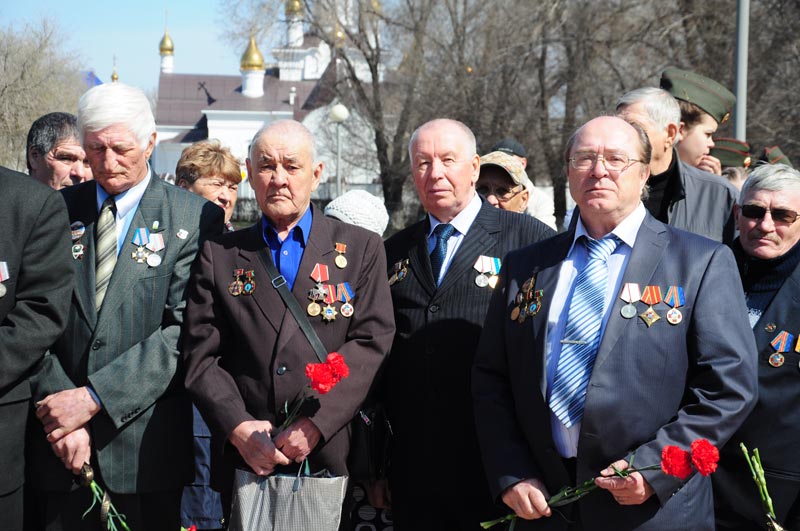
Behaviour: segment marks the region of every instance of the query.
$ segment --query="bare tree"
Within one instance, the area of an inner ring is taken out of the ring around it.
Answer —
[[[28,129],[33,121],[42,115],[53,111],[76,112],[78,98],[85,88],[80,71],[79,62],[75,56],[62,50],[61,31],[49,21],[43,20],[36,26],[0,28],[0,164],[21,171],[25,171],[25,146]]]

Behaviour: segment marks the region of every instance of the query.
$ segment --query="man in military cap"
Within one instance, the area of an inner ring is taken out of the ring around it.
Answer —
[[[798,367],[800,356],[796,350],[800,323],[796,302],[800,295],[800,172],[786,165],[763,164],[755,168],[743,187],[737,210],[738,237],[732,246],[737,259],[757,348],[758,400],[751,414],[722,450],[719,468],[713,476],[718,529],[728,531],[763,529],[766,519],[758,491],[739,446],[742,441],[751,451],[758,447],[777,520],[788,530],[800,529],[800,454],[796,451],[800,436],[800,373]]]
[[[758,158],[762,162],[770,164],[782,164],[794,167],[790,160],[777,145],[769,147],[765,147]]]
[[[678,100],[681,109],[680,140],[677,146],[679,157],[688,164],[716,175],[721,175],[721,168],[719,160],[709,155],[709,150],[714,146],[713,135],[719,126],[727,121],[735,104],[735,96],[725,87],[713,80],[698,74],[669,66],[662,74],[660,86]]]
[[[747,142],[732,138],[724,138],[720,137],[714,139],[715,146],[710,150],[710,156],[719,160],[722,168],[722,176],[726,178],[733,186],[740,190],[749,173],[747,172],[752,160],[750,152],[750,146]]]
[[[649,194],[644,200],[645,207],[658,220],[673,226],[699,234],[718,241],[728,243],[733,240],[735,233],[733,210],[738,191],[725,180],[688,164],[679,158],[675,146],[679,136],[681,115],[678,103],[667,91],[653,87],[645,87],[627,93],[618,100],[616,110],[617,115],[629,122],[637,124],[647,132],[652,148],[648,183]]]

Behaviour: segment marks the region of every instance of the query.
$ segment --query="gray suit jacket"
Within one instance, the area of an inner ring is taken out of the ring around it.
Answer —
[[[102,400],[102,410],[88,423],[92,441],[92,465],[99,470],[103,481],[113,492],[124,493],[148,492],[181,487],[191,475],[191,409],[183,388],[178,343],[185,305],[185,291],[191,265],[203,240],[222,231],[223,213],[220,208],[195,195],[168,184],[153,176],[136,211],[115,267],[104,303],[98,315],[94,303],[95,273],[96,185],[94,181],[63,190],[71,222],[82,221],[87,229],[80,241],[86,246],[83,258],[74,261],[77,271],[77,286],[72,300],[66,331],[40,363],[31,381],[35,401],[63,389],[91,385]],[[72,477],[55,457],[46,440],[40,423],[34,419],[29,427],[30,463],[30,481],[39,489],[53,491],[70,489]],[[160,266],[152,268],[134,261],[130,254],[136,247],[131,241],[135,228],[152,226],[158,220],[165,243]],[[188,233],[183,239],[177,235],[182,229]]]
[[[3,194],[3,204],[0,208],[0,261],[5,262],[9,272],[9,278],[1,283],[6,292],[0,299],[0,470],[0,494],[6,494],[23,484],[23,449],[26,416],[31,394],[26,374],[41,358],[50,344],[61,334],[66,324],[69,301],[74,285],[74,273],[69,252],[67,213],[60,195],[26,175],[0,167],[0,188]]]
[[[660,463],[661,451],[668,444],[688,449],[693,440],[703,437],[719,447],[725,443],[751,410],[756,396],[754,341],[748,322],[738,274],[730,249],[704,238],[669,227],[646,215],[621,281],[660,286],[664,294],[670,284],[684,287],[683,322],[673,326],[664,319],[666,304],[655,305],[662,319],[648,328],[640,318],[625,319],[619,314],[624,302],[615,297],[590,379],[578,447],[577,482],[587,480],[614,461],[635,454],[635,463],[642,466]],[[501,283],[488,313],[473,373],[473,396],[481,449],[493,495],[498,497],[504,489],[526,478],[541,478],[552,495],[569,482],[567,473],[553,443],[546,394],[545,350],[548,312],[562,262],[572,242],[575,229],[511,254],[505,260]],[[693,530],[714,529],[710,479],[695,474],[684,483],[659,471],[643,473],[656,494],[639,506],[620,507],[606,491],[594,492],[566,509],[567,513],[579,509],[582,523],[603,522],[604,529]],[[536,273],[535,289],[545,291],[540,312],[522,324],[510,319],[515,297],[522,283]],[[565,529],[565,520],[555,517],[521,525],[520,529]],[[641,302],[637,304],[640,313],[647,307]]]

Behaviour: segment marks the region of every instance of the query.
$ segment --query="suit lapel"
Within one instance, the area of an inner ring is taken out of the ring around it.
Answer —
[[[426,219],[418,224],[413,236],[413,240],[416,244],[409,250],[409,263],[420,285],[426,292],[428,296],[432,296],[436,288],[429,257],[427,249],[427,235],[430,225],[426,215]],[[390,268],[394,264],[389,264]]]
[[[665,227],[647,214],[641,226],[620,285],[630,282],[638,283],[641,287],[649,284],[657,267],[663,258],[668,243]],[[625,326],[636,326],[635,319],[618,318],[621,306],[625,303],[618,297],[612,295],[611,306],[611,311],[599,348],[594,367],[594,371],[603,363],[615,346]]]
[[[98,216],[96,201],[96,185],[94,186],[86,186],[78,197],[78,203],[75,208],[77,215],[73,220],[82,222],[85,227],[84,236],[79,240],[84,246],[84,253],[82,259],[74,261],[76,269],[76,275],[79,280],[76,284],[75,295],[78,307],[91,327],[95,326],[97,319],[97,314],[95,304],[95,254],[96,224]]]
[[[483,254],[490,256],[498,241],[493,235],[502,230],[497,220],[499,210],[492,207],[486,202],[482,202],[480,211],[468,231],[455,254],[438,288],[438,293],[444,293],[458,283],[463,275],[469,275],[478,257]]]
[[[257,288],[251,296],[272,327],[277,331],[280,329],[286,310],[285,305],[278,292],[271,284],[271,280],[258,255],[262,252],[266,253],[266,258],[271,262],[272,258],[266,243],[262,236],[262,229],[261,218],[248,230],[245,240],[239,249],[239,256],[242,261],[241,268],[246,269],[251,268],[260,272],[255,275],[257,282]],[[233,271],[229,280],[233,281]],[[259,282],[259,278],[264,280]]]
[[[791,309],[800,307],[800,267],[797,267],[778,290],[767,308],[761,316],[753,329],[757,347],[759,351],[780,333],[788,328],[786,314],[791,313]],[[771,323],[778,327],[769,333],[765,327]],[[797,330],[787,330],[791,333],[797,335]]]

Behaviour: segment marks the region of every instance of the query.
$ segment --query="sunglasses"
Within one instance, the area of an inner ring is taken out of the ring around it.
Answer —
[[[759,220],[763,218],[769,211],[773,220],[772,221],[790,224],[794,223],[800,215],[796,211],[785,209],[769,209],[762,206],[751,204],[746,204],[741,206],[741,214],[747,218]]]

